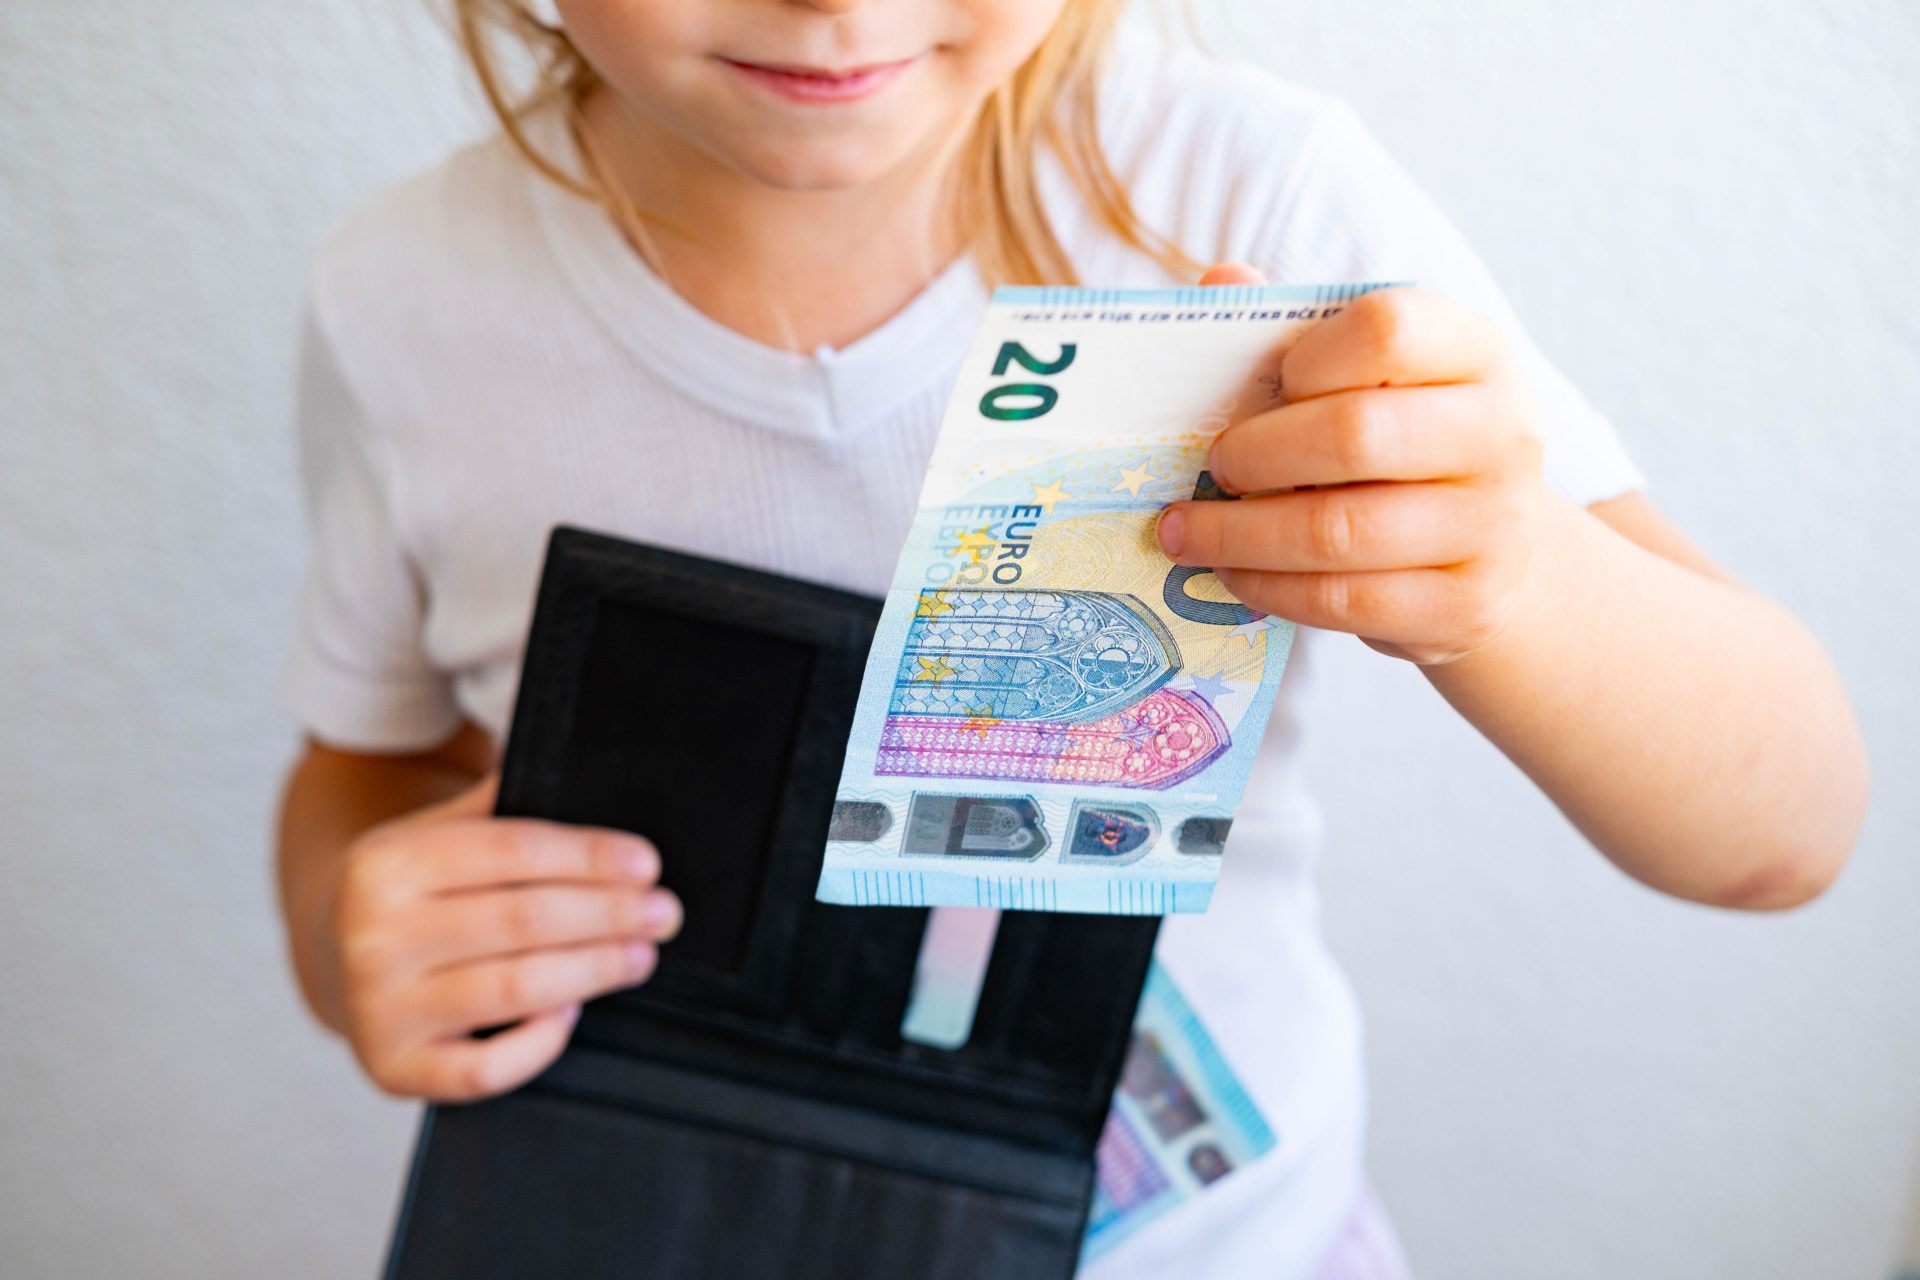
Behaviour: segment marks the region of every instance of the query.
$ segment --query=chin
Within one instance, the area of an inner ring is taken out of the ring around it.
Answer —
[[[735,167],[767,186],[792,191],[849,189],[873,182],[895,167],[905,157],[894,154],[894,148],[851,140],[831,145],[811,143],[797,146],[759,146],[744,154],[735,154]]]

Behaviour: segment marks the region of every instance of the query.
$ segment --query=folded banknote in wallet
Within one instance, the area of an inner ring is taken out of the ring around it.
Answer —
[[[1380,284],[1152,289],[998,288],[956,382],[866,664],[817,894],[825,902],[1151,915],[1205,910],[1295,630],[1229,597],[1208,570],[1174,564],[1159,550],[1153,527],[1170,501],[1223,498],[1205,470],[1209,446],[1221,429],[1281,398],[1280,360],[1301,333]]]

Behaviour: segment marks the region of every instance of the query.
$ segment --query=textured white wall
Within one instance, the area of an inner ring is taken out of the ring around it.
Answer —
[[[1901,490],[1916,474],[1920,336],[1914,314],[1920,16],[1907,0],[1627,0],[1587,7],[1481,0],[1426,7],[1382,0],[1242,0],[1207,16],[1209,40],[1345,94],[1480,247],[1543,343],[1620,423],[1663,505],[1731,568],[1800,612],[1838,655],[1872,738],[1878,795],[1855,865],[1826,900],[1788,918],[1738,918],[1664,901],[1623,881],[1406,667],[1345,643],[1324,667],[1315,770],[1331,810],[1326,913],[1373,1019],[1377,1173],[1427,1280],[1865,1280],[1883,1274],[1902,1232],[1920,1149],[1919,684],[1911,670],[1920,515]],[[381,1255],[414,1112],[376,1098],[298,1010],[279,953],[265,853],[275,788],[292,737],[268,697],[288,629],[301,540],[287,419],[296,298],[307,255],[323,227],[380,183],[425,163],[478,120],[444,40],[403,0],[248,5],[207,0],[9,0],[0,6],[0,824],[0,1274],[333,1277],[372,1274]]]

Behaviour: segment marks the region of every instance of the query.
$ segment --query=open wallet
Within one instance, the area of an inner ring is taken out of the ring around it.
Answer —
[[[813,899],[864,664],[882,602],[871,597],[562,526],[549,542],[504,762],[496,813],[620,828],[649,837],[662,852],[662,881],[684,901],[684,925],[645,984],[589,1002],[562,1057],[525,1087],[495,1100],[427,1108],[386,1267],[391,1280],[575,1277],[1060,1280],[1075,1271],[1093,1190],[1095,1154],[1152,956],[1158,918],[1008,912],[1000,922],[968,1040],[948,1051],[901,1038],[927,909],[825,905]]]

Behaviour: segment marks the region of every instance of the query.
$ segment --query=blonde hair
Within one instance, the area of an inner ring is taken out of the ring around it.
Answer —
[[[1045,214],[1034,179],[1036,147],[1044,140],[1103,227],[1186,282],[1196,280],[1205,267],[1140,219],[1099,144],[1096,113],[1098,82],[1119,21],[1123,0],[1069,0],[1057,21],[1026,61],[984,103],[956,157],[956,217],[961,234],[989,288],[999,284],[1075,285],[1083,283]],[[578,179],[532,144],[523,122],[532,111],[559,101],[573,114],[599,80],[562,28],[539,19],[525,0],[453,0],[455,27],[487,100],[515,148],[545,177],[600,205],[632,232],[652,220],[631,203],[584,146],[587,176]],[[510,86],[499,55],[502,43],[516,44],[532,64],[532,83],[520,91]]]

